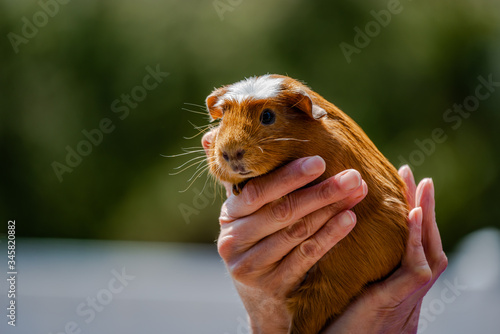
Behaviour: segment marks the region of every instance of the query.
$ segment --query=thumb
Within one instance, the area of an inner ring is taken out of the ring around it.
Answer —
[[[405,253],[400,268],[384,282],[382,294],[386,295],[401,301],[404,300],[427,285],[432,278],[432,272],[426,259],[425,252],[422,243],[422,224],[423,216],[421,207],[418,207],[411,210],[408,220],[409,234]],[[423,290],[422,297],[427,291]]]

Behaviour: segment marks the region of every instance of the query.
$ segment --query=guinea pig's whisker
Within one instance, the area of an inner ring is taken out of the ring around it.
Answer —
[[[200,126],[196,125],[190,121],[188,120],[189,123],[197,130],[206,130],[208,128],[212,127],[212,124],[209,124]]]
[[[260,152],[264,153],[264,151],[260,146],[256,146],[262,151]]]
[[[303,142],[307,142],[310,140],[305,140],[294,138],[272,138],[267,137],[269,138],[264,138],[260,139],[257,143],[269,142],[270,141],[296,141]]]
[[[175,169],[179,169],[191,162],[197,160],[201,159],[205,159],[207,157],[203,155],[196,157],[191,159],[187,161],[181,165],[177,167],[173,168]]]
[[[206,132],[207,130],[211,129],[211,124],[206,125],[202,126],[198,126],[189,121],[188,121],[193,127],[195,129],[199,131],[194,135],[190,137],[183,137],[184,139],[189,140],[193,139],[201,134]]]
[[[194,147],[190,147],[180,148],[185,152],[195,150],[199,150],[203,148],[202,146],[192,146]]]
[[[273,139],[273,141],[296,141],[303,142],[307,142],[310,140],[304,140],[293,138],[275,138],[277,139]]]
[[[186,151],[186,152],[173,155],[160,155],[163,157],[169,158],[173,158],[190,154],[204,152],[204,149],[199,149],[191,151]],[[185,150],[187,149],[182,149]]]
[[[218,183],[217,178],[209,173],[208,174],[213,180],[213,186],[215,191],[214,194],[214,198],[212,204],[216,202],[215,201],[217,197],[217,190],[220,189],[224,189],[224,186],[220,183]],[[224,201],[223,196],[223,191],[221,191],[220,194],[220,198],[221,202]]]
[[[209,166],[205,166],[201,164],[205,161],[201,161],[197,163],[198,165],[198,166],[193,174],[187,181],[188,182],[192,180],[194,181],[195,180],[196,180],[201,173],[206,170],[210,167]],[[198,176],[194,176],[198,174]],[[192,179],[194,178],[194,180]],[[201,172],[200,171],[201,169]]]
[[[201,130],[197,133],[194,135],[190,137],[183,137],[183,139],[190,140],[195,138],[201,134],[205,132],[206,132],[207,129],[203,130]]]
[[[206,106],[204,105],[202,105],[191,103],[186,102],[183,104],[188,105],[200,108],[201,109],[206,110]]]
[[[202,115],[207,116],[207,113],[206,112],[196,111],[185,108],[181,108],[182,110],[187,111],[193,113]]]
[[[268,137],[266,138],[262,138],[257,141],[257,143],[260,143],[270,141],[274,139],[272,138]]]
[[[191,181],[191,182],[187,188],[179,192],[181,192],[182,193],[188,190],[194,183],[204,172],[208,171],[209,166],[205,166],[205,168],[204,168],[199,172],[197,173],[196,171],[193,175],[187,182]],[[195,176],[196,174],[196,178]],[[192,182],[191,180],[192,178]]]
[[[207,185],[209,178],[208,176],[205,181],[204,185],[200,193],[203,193]],[[215,195],[214,198],[215,200]]]
[[[173,173],[169,173],[169,175],[177,175],[190,168],[198,164],[200,164],[204,162],[204,159],[198,162],[196,162],[186,167],[185,167],[179,171]],[[178,168],[179,168],[183,166],[179,166]]]

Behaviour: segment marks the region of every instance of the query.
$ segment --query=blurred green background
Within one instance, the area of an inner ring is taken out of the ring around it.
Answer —
[[[0,150],[2,177],[0,212],[4,220],[16,219],[18,236],[195,242],[214,242],[218,232],[217,216],[222,199],[204,173],[185,193],[195,167],[174,176],[168,174],[195,155],[167,158],[160,156],[181,153],[183,148],[200,146],[200,136],[187,140],[198,132],[190,123],[200,126],[208,123],[208,117],[184,109],[204,113],[204,100],[213,88],[254,75],[278,73],[301,79],[356,120],[386,156],[398,167],[406,160],[410,162],[417,178],[433,177],[436,187],[438,221],[446,250],[451,251],[458,240],[466,234],[483,226],[500,226],[497,207],[499,200],[500,84],[480,88],[482,80],[500,82],[500,2],[484,0],[432,1],[250,1],[230,0],[202,1],[58,0],[28,1],[0,0],[0,110]],[[68,149],[85,153],[70,161],[74,168],[67,164]],[[461,114],[448,109],[466,102],[470,110]],[[89,146],[85,131],[94,134],[94,143]],[[104,120],[108,133],[96,133]],[[478,88],[484,98],[475,98]],[[159,71],[155,79],[149,72]],[[59,166],[59,178],[53,168]],[[431,134],[441,133],[436,140]]]

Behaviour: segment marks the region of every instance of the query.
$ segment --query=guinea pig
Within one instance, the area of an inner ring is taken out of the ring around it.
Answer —
[[[407,219],[409,208],[405,195],[405,185],[397,171],[382,154],[358,125],[337,107],[302,83],[289,77],[280,75],[263,75],[249,78],[215,90],[206,98],[206,106],[212,120],[220,119],[220,123],[214,128],[214,135],[207,152],[210,171],[218,180],[233,183],[233,194],[238,195],[248,180],[270,172],[298,158],[319,155],[326,161],[326,172],[310,185],[318,183],[346,169],[357,169],[369,187],[367,196],[352,209],[357,217],[357,223],[352,231],[311,268],[301,285],[287,296],[287,304],[292,316],[291,334],[312,334],[320,332],[324,326],[339,316],[353,300],[363,292],[369,284],[385,278],[399,266],[404,252],[408,235]]]

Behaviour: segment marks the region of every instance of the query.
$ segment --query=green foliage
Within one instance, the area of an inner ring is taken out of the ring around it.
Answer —
[[[57,4],[57,12],[39,25],[37,33],[26,42],[13,47],[8,33],[23,36],[24,21],[43,20],[41,3],[24,1],[0,1],[0,35],[4,36],[0,52],[0,154],[3,166],[0,211],[2,217],[17,220],[17,232],[24,236],[203,242],[214,242],[218,231],[217,215],[223,197],[219,188],[214,196],[214,182],[204,174],[185,192],[195,167],[172,177],[173,169],[198,154],[169,158],[160,156],[181,153],[183,147],[200,147],[200,136],[187,140],[183,138],[198,134],[189,121],[199,126],[208,124],[208,117],[184,110],[204,111],[204,100],[213,88],[250,76],[267,73],[287,74],[307,82],[312,88],[337,105],[358,122],[381,150],[397,167],[405,160],[410,161],[417,178],[432,176],[436,185],[438,219],[446,249],[450,249],[464,234],[484,226],[500,226],[500,218],[497,210],[499,178],[499,87],[466,116],[445,113],[456,104],[464,104],[482,82],[477,77],[500,82],[500,3],[484,0],[436,1],[401,1],[386,25],[370,31],[367,46],[356,46],[357,31],[365,31],[379,12],[399,3],[393,1],[204,1],[88,1]],[[61,183],[53,169],[54,160],[66,165],[67,146],[75,150],[86,138],[82,131],[99,128],[103,119],[109,119],[112,127],[71,172],[63,173]],[[144,89],[144,78],[157,67],[168,75],[151,90]],[[148,93],[134,108],[124,102],[123,94]],[[346,43],[359,50],[346,58],[340,43]],[[434,129],[442,129],[443,137],[437,143],[432,136]]]

